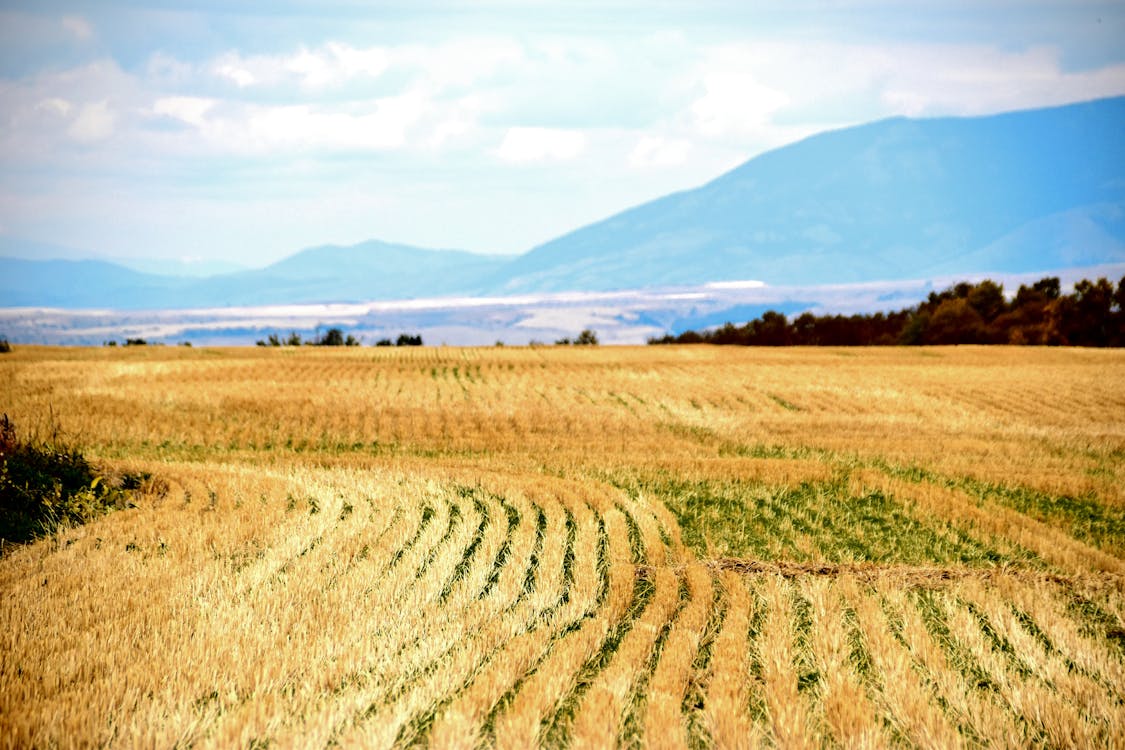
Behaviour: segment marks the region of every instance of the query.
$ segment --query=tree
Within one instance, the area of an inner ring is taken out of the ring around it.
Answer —
[[[924,344],[963,344],[982,343],[986,338],[984,322],[980,315],[965,298],[945,299],[933,313],[924,336]]]
[[[583,329],[573,343],[577,345],[598,345],[599,343],[596,333],[590,329]]]
[[[1057,321],[1059,330],[1066,343],[1071,345],[1092,346],[1106,346],[1116,334],[1110,330],[1112,309],[1114,305],[1115,289],[1105,278],[1100,278],[1095,282],[1083,279],[1075,284],[1073,294],[1059,299],[1056,305]]]
[[[330,328],[317,342],[318,345],[325,346],[343,346],[345,342],[343,332],[338,328]]]
[[[1003,287],[990,280],[986,279],[970,289],[966,298],[969,304],[985,322],[990,322],[1006,310],[1006,303],[1003,293]]]
[[[791,336],[788,321],[785,314],[768,309],[759,319],[752,322],[747,326],[750,330],[749,341],[750,345],[767,346],[783,346],[791,344]]]

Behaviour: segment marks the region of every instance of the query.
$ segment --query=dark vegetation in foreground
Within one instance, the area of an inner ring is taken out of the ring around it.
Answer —
[[[1058,277],[1048,277],[1028,286],[1022,284],[1011,302],[1005,297],[1002,285],[987,279],[976,284],[963,282],[940,292],[933,292],[917,306],[890,313],[819,316],[806,312],[791,321],[781,312],[769,311],[740,327],[729,322],[716,329],[681,333],[648,340],[650,344],[702,343],[724,345],[781,346],[795,345],[828,346],[976,344],[1063,345],[1103,347],[1125,347],[1125,276],[1115,287],[1104,278],[1078,281],[1072,293],[1063,295]]]
[[[100,472],[75,448],[65,443],[56,426],[45,439],[34,435],[21,438],[6,414],[0,420],[0,554],[8,544],[26,542],[52,533],[60,527],[82,524],[116,509],[131,507],[130,494],[151,479],[146,475],[125,474],[113,476]]]

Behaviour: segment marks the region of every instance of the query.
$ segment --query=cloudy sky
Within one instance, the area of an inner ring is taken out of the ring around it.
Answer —
[[[822,130],[892,116],[973,115],[1125,94],[1125,3],[1118,0],[884,2],[880,0],[646,0],[394,1],[109,0],[71,4],[44,0],[0,5],[0,230],[6,248],[30,242],[63,246],[94,256],[226,259],[259,266],[311,245],[377,239],[490,253],[519,253],[569,230],[668,192],[697,186],[758,153]]]

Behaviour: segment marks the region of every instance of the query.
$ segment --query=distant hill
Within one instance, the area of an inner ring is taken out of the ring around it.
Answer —
[[[360,301],[376,299],[406,299],[414,297],[457,294],[478,288],[483,280],[504,264],[506,259],[450,250],[430,250],[374,241],[347,247],[330,245],[307,249],[265,268],[200,278],[174,277],[140,273],[116,264],[98,261],[34,261],[0,257],[0,306],[111,307],[126,309],[178,308]]]
[[[598,290],[732,279],[757,279],[772,284],[810,284],[911,278],[980,272],[1031,272],[1125,261],[1125,97],[1068,106],[974,118],[912,119],[898,118],[821,134],[761,155],[704,186],[652,201],[558,238],[526,253],[492,280],[498,288],[508,292],[573,289]]]
[[[169,300],[177,300],[190,285],[189,280],[140,273],[112,263],[90,260],[28,260],[0,257],[0,306],[25,306],[75,308],[91,308],[110,307],[132,309],[169,306]]]
[[[777,287],[962,276],[985,273],[1037,273],[1125,263],[1125,97],[1060,107],[973,118],[895,119],[824,133],[761,155],[701,187],[660,198],[565,235],[514,258],[480,255],[454,250],[432,250],[374,241],[347,247],[329,245],[307,249],[265,268],[199,278],[149,274],[98,261],[34,261],[0,257],[0,306],[116,307],[125,309],[174,308],[409,299],[417,297],[567,291],[605,291],[755,279]],[[36,257],[50,257],[58,249],[43,245],[31,248]],[[14,255],[3,242],[0,255]]]

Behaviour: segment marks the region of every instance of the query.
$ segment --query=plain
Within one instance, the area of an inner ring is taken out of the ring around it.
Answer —
[[[0,409],[27,430],[55,422],[97,462],[114,470],[152,474],[136,506],[3,554],[0,566],[0,746],[606,746],[1120,746],[1125,738],[1125,351],[1028,348],[751,349],[699,347],[488,348],[72,349],[20,347],[0,359]]]

